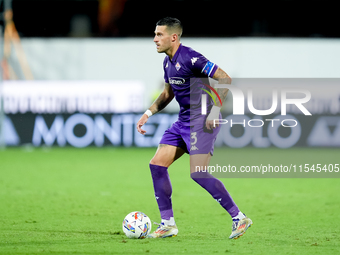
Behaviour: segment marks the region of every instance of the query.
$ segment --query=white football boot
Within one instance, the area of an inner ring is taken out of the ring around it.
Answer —
[[[253,223],[251,219],[247,217],[246,217],[242,219],[233,219],[232,232],[229,238],[230,239],[236,239],[242,236],[246,231]]]
[[[159,224],[155,223],[156,224],[158,225],[158,228],[152,233],[147,236],[147,238],[160,238],[173,237],[177,236],[178,232],[178,229],[176,225],[164,225],[164,223]]]

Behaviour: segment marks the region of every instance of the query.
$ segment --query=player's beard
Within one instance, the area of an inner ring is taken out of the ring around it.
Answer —
[[[167,42],[163,43],[165,42],[162,43],[157,45],[156,43],[157,47],[158,45],[157,52],[160,53],[164,53],[168,52],[171,47],[171,45],[168,45],[171,43]]]
[[[165,53],[169,51],[170,47],[165,47],[159,46],[159,48],[157,48],[157,52],[160,53]]]
[[[158,45],[157,48],[156,48],[158,53],[163,53],[164,51],[163,47],[160,45]]]

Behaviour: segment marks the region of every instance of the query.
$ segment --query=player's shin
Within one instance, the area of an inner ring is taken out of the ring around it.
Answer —
[[[173,214],[171,197],[172,193],[172,188],[168,172],[166,167],[150,164],[150,168],[152,177],[155,195],[157,201],[161,216],[162,222],[166,225],[175,225]]]
[[[197,183],[211,194],[216,201],[220,203],[220,205],[232,216],[230,217],[235,217],[239,214],[239,210],[237,206],[226,189],[223,183],[208,172],[202,172],[198,171],[191,174],[191,178]]]

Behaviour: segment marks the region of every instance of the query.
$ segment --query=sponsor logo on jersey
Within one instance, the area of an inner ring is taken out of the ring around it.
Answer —
[[[192,65],[196,64],[194,63],[200,58],[196,57],[194,57],[191,59]]]
[[[178,77],[169,77],[169,83],[173,85],[181,85],[185,83],[185,79]]]

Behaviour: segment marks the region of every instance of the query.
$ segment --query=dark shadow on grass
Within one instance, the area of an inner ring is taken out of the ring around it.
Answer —
[[[104,231],[106,232],[100,231],[69,231],[51,230],[41,230],[37,229],[31,230],[19,230],[7,229],[3,229],[0,231],[4,231],[23,232],[32,232],[47,233],[72,234],[79,234],[92,235],[90,234],[99,235],[123,235],[125,234],[121,231],[113,231],[115,232],[109,231]]]
[[[1,231],[22,232],[27,232],[28,236],[31,233],[40,233],[53,234],[53,233],[61,235],[69,235],[75,234],[75,235],[79,234],[84,235],[88,237],[92,235],[97,236],[105,236],[109,237],[110,235],[113,239],[113,236],[120,237],[125,237],[124,233],[122,231],[118,231],[114,232],[108,231],[104,232],[100,231],[66,231],[44,230],[18,230],[4,229]],[[29,241],[9,242],[5,242],[5,240],[0,241],[0,247],[19,246],[17,245],[21,246],[30,245],[28,246],[37,245],[58,245],[68,243],[76,244],[80,244],[89,243],[89,242],[88,240],[84,241],[78,241],[73,239],[69,240],[66,239],[62,240],[53,240],[53,239],[57,237],[49,236],[50,237],[45,237],[51,239],[52,239],[52,240],[45,241]],[[109,240],[107,239],[104,239],[100,240],[91,240],[90,242],[92,243],[97,243],[106,242]],[[59,238],[63,238],[64,237],[60,236]],[[110,240],[112,240],[111,237]]]

